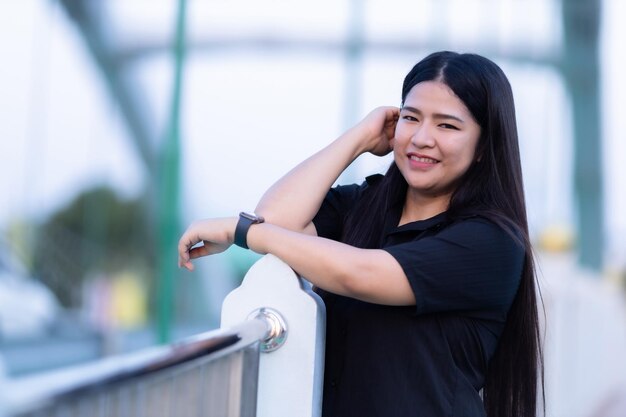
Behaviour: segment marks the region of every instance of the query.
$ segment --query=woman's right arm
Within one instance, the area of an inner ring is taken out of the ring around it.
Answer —
[[[379,107],[371,112],[360,122],[329,145],[294,168],[271,187],[263,196],[254,211],[265,218],[267,222],[294,231],[316,235],[312,220],[319,209],[327,192],[340,175],[359,155],[368,152],[381,156],[387,154],[392,148],[395,126],[398,119],[399,109],[394,107]]]

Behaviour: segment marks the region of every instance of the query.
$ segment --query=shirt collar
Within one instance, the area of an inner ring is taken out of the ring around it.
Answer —
[[[448,219],[447,212],[440,213],[430,218],[416,221],[404,224],[402,226],[398,226],[401,214],[401,207],[394,207],[388,214],[385,224],[385,233],[387,236],[399,233],[412,232],[422,232],[431,228],[440,227],[447,222]]]

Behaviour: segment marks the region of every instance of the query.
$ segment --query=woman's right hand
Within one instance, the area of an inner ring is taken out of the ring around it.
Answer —
[[[399,108],[390,106],[379,107],[373,110],[353,128],[359,130],[359,135],[362,139],[363,153],[368,152],[378,156],[383,156],[389,153],[393,148],[393,141],[395,134],[396,125],[399,118]]]

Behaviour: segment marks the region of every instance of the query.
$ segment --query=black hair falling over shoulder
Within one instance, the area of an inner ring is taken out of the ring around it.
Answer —
[[[342,238],[343,242],[359,248],[374,249],[382,247],[385,217],[391,207],[397,204],[403,204],[408,186],[404,178],[394,162],[393,162],[383,177],[374,184],[369,185],[361,198],[347,216]]]

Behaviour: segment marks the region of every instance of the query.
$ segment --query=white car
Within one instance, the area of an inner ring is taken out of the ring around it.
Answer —
[[[23,266],[9,254],[5,247],[0,246],[0,340],[18,339],[42,335],[48,330],[60,311],[60,305],[52,292],[40,282],[30,277]]]

